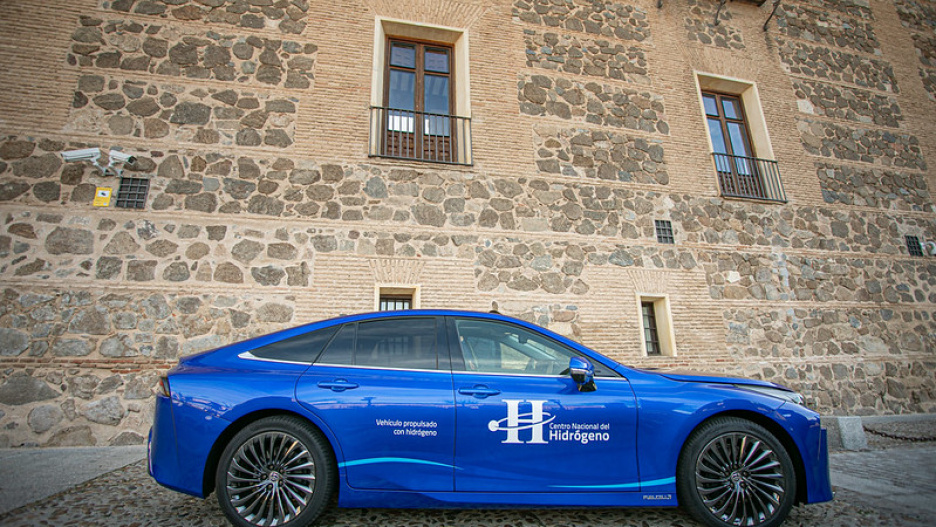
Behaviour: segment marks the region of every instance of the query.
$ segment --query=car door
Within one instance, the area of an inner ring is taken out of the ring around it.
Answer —
[[[453,491],[454,404],[452,379],[442,317],[385,318],[348,323],[341,328],[317,360],[298,381],[296,391],[299,402],[323,420],[337,439],[340,449],[338,462],[351,487],[363,489],[428,491]]]
[[[579,352],[541,333],[507,322],[474,318],[448,317],[449,339],[452,351],[456,406],[455,491],[516,492],[565,492],[640,491],[636,454],[636,406],[634,394],[627,380],[607,368],[597,366],[596,391],[581,391],[566,371],[571,357],[582,356]]]

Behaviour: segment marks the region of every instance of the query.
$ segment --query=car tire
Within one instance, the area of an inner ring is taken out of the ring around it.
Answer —
[[[319,516],[329,502],[337,480],[337,472],[328,442],[318,430],[303,420],[288,416],[274,416],[251,423],[234,436],[221,454],[215,476],[215,489],[220,507],[231,523],[239,527],[300,526],[309,525]]]
[[[692,433],[680,455],[677,470],[677,495],[679,503],[696,519],[711,527],[747,526],[758,527],[776,527],[785,520],[794,504],[797,492],[795,470],[790,456],[781,442],[764,427],[745,419],[733,417],[719,417],[705,423]]]

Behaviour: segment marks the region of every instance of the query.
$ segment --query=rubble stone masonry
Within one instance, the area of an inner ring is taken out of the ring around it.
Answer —
[[[0,63],[5,74],[0,100],[0,447],[140,444],[151,424],[156,380],[181,357],[265,333],[342,314],[373,310],[379,287],[418,289],[420,307],[498,310],[557,330],[633,367],[690,368],[773,380],[804,392],[810,405],[828,415],[936,413],[936,258],[910,254],[907,240],[936,241],[936,207],[932,194],[936,133],[936,5],[930,0],[785,0],[764,31],[773,3],[736,2],[645,0],[406,0],[83,0],[5,3],[0,18]],[[440,27],[465,39],[468,67],[456,69],[454,97],[471,121],[471,166],[370,157],[370,114],[376,56],[374,30],[382,20]],[[755,157],[776,161],[786,199],[771,201],[722,197],[699,93],[702,75],[718,91],[746,84],[747,120],[764,124],[755,141]],[[89,162],[64,162],[62,151],[93,147],[122,150],[138,158],[122,174],[150,183],[143,209],[94,205],[98,189],[120,185]],[[668,298],[675,345],[673,354],[649,358],[643,351],[639,298]],[[657,241],[655,220],[670,221],[675,243]]]

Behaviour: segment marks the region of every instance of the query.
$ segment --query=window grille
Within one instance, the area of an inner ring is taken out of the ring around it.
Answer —
[[[674,234],[670,220],[655,220],[655,230],[658,243],[669,244],[675,244]]]
[[[116,202],[116,206],[121,208],[144,209],[150,183],[150,178],[141,178],[121,177]]]
[[[915,256],[920,257],[925,256],[920,242],[919,237],[912,235],[906,235],[905,238],[908,251],[911,256]]]

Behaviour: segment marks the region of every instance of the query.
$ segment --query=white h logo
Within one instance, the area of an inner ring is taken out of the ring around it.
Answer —
[[[507,438],[501,443],[510,444],[546,444],[543,435],[543,426],[552,421],[555,417],[543,411],[544,400],[535,400],[529,401],[504,399],[503,402],[507,404],[507,417],[498,421],[494,420],[490,421],[488,427],[491,432],[507,431]],[[531,440],[523,442],[519,439],[519,430],[531,429]],[[529,413],[520,414],[520,403],[528,403],[531,408]],[[544,420],[545,416],[549,418]]]

